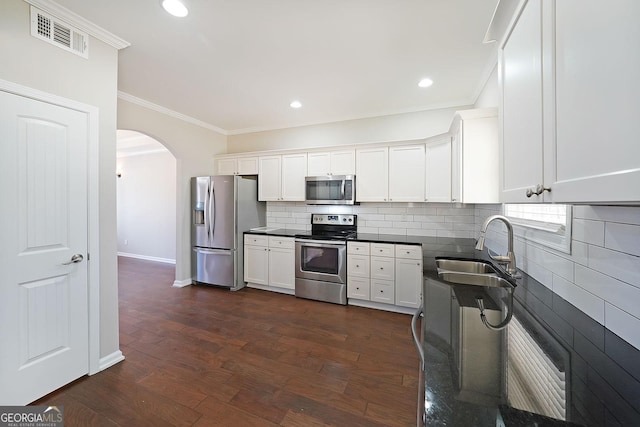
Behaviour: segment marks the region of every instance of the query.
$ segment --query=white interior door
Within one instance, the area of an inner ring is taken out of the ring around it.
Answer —
[[[29,403],[87,373],[89,368],[87,250],[88,241],[87,176],[88,117],[86,113],[0,91],[0,192],[2,199],[0,206],[0,372],[0,405],[21,405]]]

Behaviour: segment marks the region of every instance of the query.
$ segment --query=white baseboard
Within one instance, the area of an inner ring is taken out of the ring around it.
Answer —
[[[387,304],[349,298],[348,301],[348,305],[352,306],[356,306],[381,310],[410,315],[414,314],[416,309]]]
[[[173,287],[180,288],[192,285],[193,282],[192,279],[188,279],[184,280],[175,280],[172,286]]]
[[[119,256],[133,258],[145,260],[158,262],[170,264],[174,264],[175,266],[176,262],[175,259],[171,259],[155,257],[148,256],[136,254],[127,253],[121,252],[117,252],[118,257]]]
[[[114,352],[107,356],[100,358],[99,363],[99,372],[106,369],[124,360],[125,358],[121,351],[119,350]]]
[[[257,284],[249,282],[247,285],[248,288],[252,288],[262,290],[280,293],[285,294],[292,295],[296,294],[294,289],[289,289],[272,286]]]

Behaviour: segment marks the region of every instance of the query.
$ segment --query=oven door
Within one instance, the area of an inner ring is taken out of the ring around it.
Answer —
[[[346,283],[346,241],[325,241],[300,239],[296,241],[296,278],[301,279],[338,283]]]

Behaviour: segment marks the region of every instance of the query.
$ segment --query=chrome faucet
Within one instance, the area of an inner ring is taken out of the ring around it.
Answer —
[[[506,265],[506,270],[509,275],[514,278],[519,277],[516,265],[516,260],[513,248],[513,228],[509,219],[501,215],[494,215],[487,218],[482,227],[475,249],[480,251],[484,249],[485,234],[489,224],[495,220],[500,220],[506,225],[508,232],[508,250],[506,255],[492,255],[489,253],[490,258],[501,264]]]

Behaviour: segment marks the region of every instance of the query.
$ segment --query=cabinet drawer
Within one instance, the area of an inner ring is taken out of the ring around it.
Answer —
[[[395,250],[395,254],[396,258],[411,259],[422,259],[422,247],[419,245],[396,245]]]
[[[347,275],[351,276],[367,278],[369,277],[370,265],[370,260],[369,256],[353,255],[347,254]]]
[[[268,236],[268,243],[270,248],[277,248],[294,249],[295,245],[295,242],[293,238],[282,237],[274,236]]]
[[[245,234],[244,237],[244,241],[245,245],[262,246],[268,246],[268,236],[264,235]]]
[[[374,256],[390,257],[394,257],[394,246],[393,244],[371,243],[371,255]]]
[[[370,300],[370,282],[368,278],[347,276],[347,297],[355,299]]]
[[[394,258],[375,257],[371,256],[370,273],[371,278],[394,281],[395,277],[395,262]]]
[[[370,253],[370,244],[365,242],[348,242],[347,245],[347,254],[369,255]]]
[[[392,281],[373,279],[371,281],[371,295],[370,299],[373,301],[390,304],[395,304],[395,290],[394,284]]]

